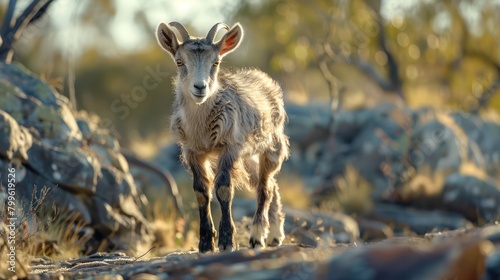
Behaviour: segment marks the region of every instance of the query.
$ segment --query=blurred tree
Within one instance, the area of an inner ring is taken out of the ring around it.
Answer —
[[[10,0],[3,16],[2,26],[0,28],[0,35],[1,39],[0,44],[0,60],[7,63],[11,63],[14,51],[13,46],[27,26],[39,20],[53,1],[54,0],[32,0],[22,12],[16,18],[15,13],[17,4],[17,0]]]
[[[324,68],[339,84],[346,94],[345,107],[367,106],[395,96],[400,96],[413,106],[447,106],[474,112],[487,105],[498,110],[500,104],[495,94],[500,84],[498,80],[499,51],[495,47],[499,44],[495,26],[500,25],[500,18],[494,17],[500,10],[500,2],[491,0],[479,0],[416,1],[402,6],[398,1],[346,0],[322,1],[290,1],[274,0],[256,4],[244,3],[234,18],[242,22],[250,31],[252,48],[266,50],[259,58],[250,59],[261,68],[267,68],[280,79],[291,93],[301,87],[300,96],[314,97],[320,95],[323,99],[328,96],[317,92],[328,92],[326,87],[319,89],[317,75],[318,65],[327,64]]]
[[[342,108],[349,109],[390,101],[403,102],[411,106],[444,106],[472,112],[481,112],[482,107],[500,110],[500,99],[497,94],[500,83],[500,38],[496,35],[500,22],[500,2],[493,0],[442,0],[438,1],[348,0],[258,0],[232,2],[228,23],[241,22],[245,30],[245,38],[241,47],[224,62],[228,66],[258,67],[267,72],[283,85],[288,103],[325,102],[334,97],[337,101],[342,98]],[[172,96],[169,74],[173,76],[176,70],[154,42],[154,22],[150,21],[146,4],[136,6],[126,19],[137,28],[132,35],[127,29],[118,35],[114,28],[118,23],[116,16],[122,2],[108,0],[79,1],[76,7],[66,3],[71,20],[70,33],[78,34],[79,40],[68,39],[65,46],[55,39],[55,22],[43,18],[31,28],[27,28],[28,35],[20,38],[15,58],[26,64],[37,72],[46,72],[47,79],[55,83],[51,76],[66,76],[66,84],[60,89],[70,97],[73,90],[78,108],[95,112],[102,116],[108,124],[122,135],[125,145],[134,135],[166,137]],[[115,39],[138,35],[145,40],[138,49],[122,49]],[[151,71],[161,71],[161,79],[154,88],[148,89],[144,98],[139,89]],[[139,101],[129,100],[134,93]],[[164,5],[165,10],[172,8],[169,3]],[[72,82],[73,68],[76,81]]]

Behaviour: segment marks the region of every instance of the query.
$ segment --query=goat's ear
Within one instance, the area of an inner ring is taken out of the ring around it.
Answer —
[[[169,28],[167,24],[163,23],[160,23],[157,29],[156,35],[158,43],[162,48],[164,50],[170,53],[172,57],[175,57],[175,54],[179,46],[179,43],[174,32]]]
[[[222,57],[223,56],[231,52],[238,47],[238,46],[242,40],[243,36],[243,30],[240,24],[236,23],[223,37],[217,44],[219,48],[219,53]]]

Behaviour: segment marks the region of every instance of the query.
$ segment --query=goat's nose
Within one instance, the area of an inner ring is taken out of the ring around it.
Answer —
[[[206,84],[195,84],[194,87],[199,90],[202,90],[206,88]]]

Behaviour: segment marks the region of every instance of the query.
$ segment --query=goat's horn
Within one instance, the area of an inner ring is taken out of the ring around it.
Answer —
[[[170,22],[169,25],[176,28],[179,32],[182,38],[182,40],[183,42],[187,41],[190,37],[189,33],[188,32],[182,24],[178,22]]]
[[[206,37],[206,40],[211,43],[213,43],[213,41],[218,31],[223,28],[227,30],[229,30],[229,28],[226,24],[222,23],[217,23],[211,28]]]

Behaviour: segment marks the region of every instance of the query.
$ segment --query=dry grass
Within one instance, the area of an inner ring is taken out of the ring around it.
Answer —
[[[150,202],[151,207],[146,210],[146,218],[151,222],[155,236],[154,249],[149,252],[149,257],[164,255],[170,252],[181,250],[190,250],[197,247],[197,220],[194,215],[196,214],[193,207],[189,207],[190,211],[187,212],[188,217],[187,221],[181,218],[177,217],[176,212],[172,204],[165,203],[163,200],[158,199]]]
[[[431,165],[424,165],[418,169],[412,178],[405,184],[399,189],[399,193],[401,201],[412,201],[436,196],[440,194],[444,185],[446,178],[452,171],[448,170],[432,171]]]
[[[311,204],[310,196],[304,186],[304,182],[298,175],[289,173],[291,174],[281,174],[278,178],[278,184],[280,188],[280,192],[283,203],[292,207],[299,209],[308,209]]]
[[[341,211],[347,214],[355,216],[356,215],[360,215],[369,211],[373,206],[373,204],[371,196],[373,187],[360,175],[357,169],[351,166],[346,166],[345,171],[343,176],[337,178],[336,183],[338,187],[337,191],[332,195],[323,201],[320,206],[321,210],[326,211]]]
[[[471,161],[465,161],[464,163],[463,161],[459,168],[459,173],[463,175],[473,176],[480,179],[485,180],[487,180],[489,177],[485,169],[478,166],[473,162]]]
[[[157,135],[154,135],[146,137],[141,136],[137,131],[132,131],[128,133],[129,141],[128,147],[135,155],[139,155],[143,159],[151,159],[157,155],[160,150],[168,144],[173,142],[172,136],[166,133],[166,131],[161,132]]]
[[[9,252],[7,235],[11,231],[5,226],[9,223],[6,219],[0,222],[0,278],[3,276],[12,278],[16,276],[21,279],[27,277],[30,261],[35,257],[48,257],[55,260],[61,260],[78,257],[84,254],[86,242],[92,237],[90,232],[84,233],[85,226],[78,215],[67,214],[57,210],[53,204],[51,211],[43,206],[46,196],[54,189],[45,187],[40,189],[40,196],[36,196],[37,191],[35,186],[33,191],[32,198],[26,205],[18,201],[16,216],[17,218],[15,231],[16,275],[8,271],[7,254]],[[6,209],[0,209],[0,216],[7,218]],[[29,209],[25,213],[21,209]]]
[[[85,244],[89,241],[92,236],[90,233],[84,234],[80,234],[84,232],[85,224],[80,219],[78,215],[72,215],[68,216],[58,216],[42,230],[34,235],[30,238],[29,247],[33,256],[46,256],[58,260],[62,260],[82,256],[85,252]]]
[[[16,266],[16,276],[23,279],[29,269],[29,263],[35,257],[48,257],[54,260],[62,260],[81,256],[84,252],[85,244],[91,236],[87,235],[80,236],[79,232],[83,229],[84,225],[78,221],[78,216],[75,215],[63,217],[61,214],[54,217],[37,218],[29,217],[30,223],[36,224],[35,229],[31,230],[29,229],[27,216],[20,218],[22,222],[16,226],[16,234],[15,251],[17,259]],[[3,237],[0,242],[0,273],[7,277],[14,277],[13,273],[8,271],[7,254],[9,250],[6,246],[2,246],[8,241]],[[5,227],[1,232],[4,237],[8,231]]]

